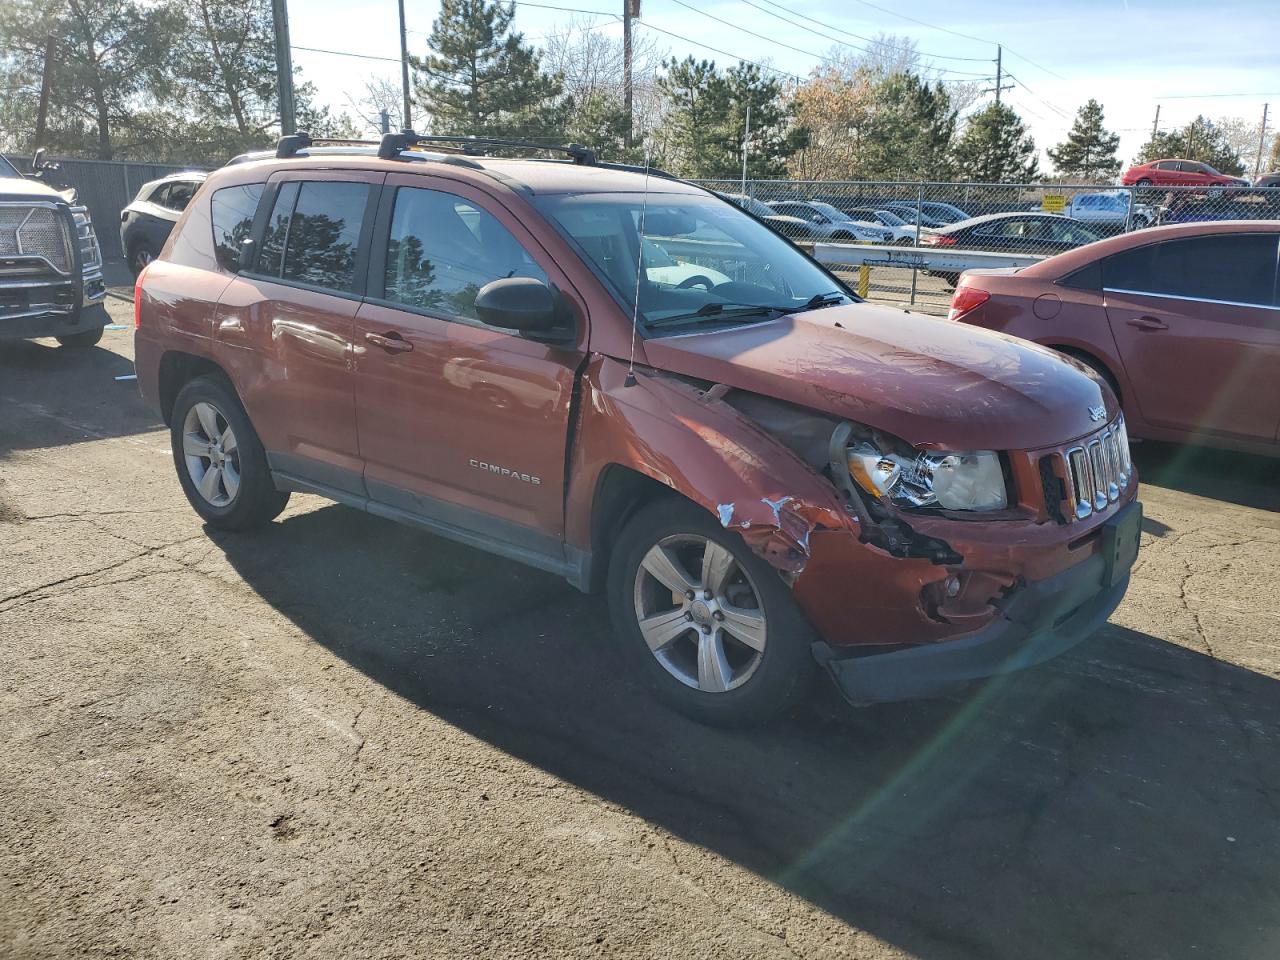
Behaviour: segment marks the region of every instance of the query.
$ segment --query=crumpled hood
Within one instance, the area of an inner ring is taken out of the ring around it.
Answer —
[[[949,449],[1035,449],[1060,444],[1096,430],[1119,413],[1115,398],[1081,365],[1053,351],[1013,337],[933,317],[863,303],[816,310],[734,330],[646,340],[645,357],[654,367],[751,391],[877,427],[916,445]],[[1105,405],[1105,419],[1095,415]]]

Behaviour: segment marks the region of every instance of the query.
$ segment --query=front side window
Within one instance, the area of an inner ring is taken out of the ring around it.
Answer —
[[[237,186],[225,187],[214,192],[211,199],[211,215],[215,255],[219,265],[228,270],[237,271],[241,268],[241,254],[244,244],[250,237],[256,212],[264,186],[261,182]]]
[[[647,199],[640,193],[545,195],[534,199],[541,212],[574,244],[586,262],[629,314],[638,300],[639,318],[648,336],[694,324],[720,325],[754,322],[826,302],[846,302],[851,299],[833,278],[778,235],[731,204],[700,194],[650,194]]]
[[[1273,234],[1230,234],[1172,240],[1147,245],[1119,253],[1105,259],[1102,265],[1104,287],[1115,290],[1270,306],[1276,304],[1278,236]]]
[[[384,299],[454,318],[478,321],[474,300],[481,287],[495,280],[520,276],[549,282],[547,276],[513,235],[490,213],[459,197],[436,190],[403,187],[397,190],[386,259]]]
[[[263,239],[258,271],[266,275],[348,293],[354,288],[357,253],[370,191],[369,184],[341,181],[285,182],[278,191]]]

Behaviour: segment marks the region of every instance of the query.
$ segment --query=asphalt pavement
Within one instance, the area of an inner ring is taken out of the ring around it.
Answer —
[[[206,530],[180,494],[163,425],[138,399],[132,373],[131,306],[112,299],[113,328],[98,348],[71,352],[46,341],[0,345],[0,958],[782,957],[1057,958],[1264,958],[1280,948],[1280,461],[1143,444],[1137,451],[1147,523],[1129,597],[1098,636],[1049,665],[944,700],[853,710],[822,689],[793,718],[750,733],[704,729],[652,700],[615,651],[603,604],[548,575],[317,499],[299,495],[266,531],[234,536]]]

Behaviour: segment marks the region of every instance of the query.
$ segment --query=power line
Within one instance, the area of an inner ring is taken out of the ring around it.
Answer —
[[[401,63],[400,58],[395,58],[319,48],[308,47],[297,45],[291,45],[291,49],[308,52],[362,59]]]
[[[1004,74],[1013,80],[1029,94],[1059,115],[1062,119],[1067,120],[1071,119],[1070,115],[1049,101],[1037,94],[1024,82],[1010,72],[1006,70]]]
[[[743,62],[751,64],[763,70],[770,71],[800,82],[804,82],[804,78],[789,72],[766,65],[715,47],[710,46],[656,26],[646,21],[636,20],[635,24],[703,49]]]
[[[768,5],[787,12],[802,19],[850,37],[869,43],[879,43],[894,49],[895,45],[873,38],[866,37],[825,22],[817,20],[791,8],[770,0],[762,0]],[[971,62],[986,62],[984,58],[934,54],[916,50],[921,56],[933,59],[941,59]],[[760,7],[752,0],[741,0],[750,6],[797,26],[793,21],[788,20]],[[816,31],[810,31],[829,39],[835,39]],[[895,47],[899,49],[906,49],[901,47]]]
[[[1226,93],[1183,95],[1169,95],[1156,97],[1157,100],[1186,99],[1229,98],[1245,98],[1275,96],[1280,96],[1280,92],[1272,91],[1273,92],[1251,93]]]

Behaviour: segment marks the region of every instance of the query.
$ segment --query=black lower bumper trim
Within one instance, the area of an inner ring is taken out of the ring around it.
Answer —
[[[1120,604],[1127,589],[1134,553],[1123,557],[1124,570],[1114,570],[1115,560],[1101,552],[1053,577],[1021,587],[1002,604],[999,619],[981,631],[962,638],[864,656],[842,656],[823,642],[814,643],[814,657],[827,669],[846,698],[857,705],[929,697],[963,682],[1017,671],[1056,657],[1096,632]],[[1130,510],[1141,516],[1141,504],[1133,503],[1114,519],[1123,522]]]

